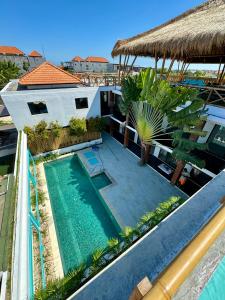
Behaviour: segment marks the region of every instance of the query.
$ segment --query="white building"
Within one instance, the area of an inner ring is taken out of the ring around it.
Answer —
[[[64,63],[64,67],[67,67],[75,72],[85,72],[104,73],[109,73],[114,71],[113,66],[113,64],[111,63],[106,59],[102,57],[98,57],[90,56],[85,59],[84,59],[79,56],[75,56],[71,61],[67,62]]]
[[[13,80],[7,84],[0,94],[12,118],[17,130],[22,130],[26,126],[32,126],[43,120],[49,123],[53,121],[58,121],[61,126],[68,126],[69,122],[72,117],[83,118],[87,118],[99,116],[106,114],[109,110],[109,94],[113,87],[85,87],[77,77],[47,62],[45,62],[37,68],[26,74],[18,80]]]

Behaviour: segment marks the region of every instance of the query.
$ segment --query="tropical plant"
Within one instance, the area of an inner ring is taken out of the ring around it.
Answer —
[[[84,264],[81,264],[79,267],[74,270],[69,272],[64,278],[58,278],[54,280],[48,282],[46,288],[44,289],[40,289],[36,291],[34,299],[38,300],[42,300],[46,299],[47,300],[65,299],[71,295],[81,284],[82,281],[85,277],[85,270],[86,268]]]
[[[24,71],[28,71],[30,66],[29,62],[23,62],[23,69]]]
[[[105,250],[100,248],[98,249],[96,249],[92,255],[92,261],[91,270],[94,275],[102,266],[104,262],[105,261],[103,257]]]
[[[125,226],[120,234],[120,236],[124,239],[125,243],[126,247],[127,246],[132,243],[134,235],[134,229],[132,227],[128,226],[126,226],[126,228]]]
[[[18,78],[20,74],[20,70],[18,66],[14,63],[10,61],[1,61],[0,64],[0,87],[2,87],[10,81],[10,79],[16,79]]]
[[[197,141],[198,137],[202,136],[206,136],[207,132],[202,130],[204,122],[206,110],[204,108],[204,101],[198,97],[198,90],[190,89],[186,95],[190,94],[189,95],[190,99],[189,104],[184,107],[180,110],[175,111],[169,115],[170,121],[177,129],[172,134],[174,147],[172,155],[176,158],[177,165],[172,177],[171,182],[175,184],[181,173],[186,163],[190,162],[191,163],[201,168],[205,166],[205,162],[197,157],[193,152],[195,150],[203,150],[207,149],[207,143],[198,143]]]
[[[71,118],[70,123],[69,121],[70,131],[71,135],[80,136],[84,135],[87,131],[86,120],[84,118],[80,119],[75,118]]]
[[[165,134],[162,127],[163,116],[165,115],[158,110],[154,108],[147,102],[140,101],[138,102],[133,102],[131,111],[130,116],[131,121],[138,134],[139,138],[141,142],[141,157],[140,164],[143,165],[146,161],[147,163],[150,147],[154,139],[160,139],[161,136]]]
[[[129,116],[132,105],[132,102],[137,101],[138,101],[140,96],[141,88],[139,85],[139,80],[140,80],[139,76],[135,75],[136,76],[130,76],[122,78],[121,85],[122,99],[119,103],[119,108],[121,112],[124,116],[126,116],[125,126],[124,141],[124,146],[127,147],[129,139],[129,131],[127,127],[129,123]]]
[[[148,225],[153,221],[155,214],[155,213],[151,211],[149,212],[148,212],[140,218],[140,226],[143,225]]]
[[[110,238],[112,239],[108,240],[108,245],[110,252],[111,250],[113,254],[117,255],[119,253],[120,249],[120,243],[118,239],[119,238]]]
[[[58,121],[54,121],[49,124],[49,128],[51,131],[54,138],[60,137],[61,131],[62,131],[62,127],[60,125]]]
[[[192,150],[197,149],[205,149],[208,147],[204,144],[198,144],[196,141],[196,137],[203,136],[207,133],[201,130],[202,119],[206,111],[202,109],[204,101],[198,97],[198,90],[180,86],[171,86],[168,81],[157,79],[154,70],[148,69],[141,72],[142,92],[141,90],[140,100],[145,101],[154,109],[160,113],[155,116],[160,115],[167,119],[169,125],[164,133],[168,134],[172,134],[173,144],[175,147],[173,154],[179,164],[184,166],[185,162],[191,162],[200,166],[204,164],[204,162],[200,161],[197,157],[193,155]],[[155,137],[156,140],[165,139],[160,132],[161,138],[159,139]],[[162,117],[160,121],[162,124]]]
[[[95,117],[95,118],[92,117],[87,120],[87,130],[90,132],[101,132],[103,131],[105,127],[105,123],[104,119],[99,117]]]

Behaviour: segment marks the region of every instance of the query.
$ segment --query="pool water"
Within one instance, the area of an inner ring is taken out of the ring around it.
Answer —
[[[220,300],[225,299],[225,290],[224,286],[225,272],[225,256],[217,267],[212,276],[204,288],[199,298],[199,300]]]
[[[91,178],[93,183],[98,190],[102,188],[111,184],[112,183],[105,173],[101,173],[101,174],[94,176]]]
[[[84,262],[89,264],[93,251],[99,248],[104,248],[107,244],[107,240],[113,237],[118,237],[118,225],[106,207],[97,189],[111,183],[105,174],[95,178],[93,183],[76,154],[66,158],[53,161],[45,164],[45,172],[54,220],[59,246],[62,263],[65,275],[71,269]]]
[[[95,158],[88,159],[88,161],[91,165],[95,165],[100,163],[99,162],[98,159],[94,157]]]

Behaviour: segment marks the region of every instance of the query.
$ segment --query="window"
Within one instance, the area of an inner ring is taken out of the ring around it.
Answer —
[[[28,105],[28,106],[32,115],[47,113],[48,113],[47,107],[45,102],[41,101],[37,101],[33,102],[29,102]]]
[[[84,97],[86,98],[75,98],[76,108],[77,109],[81,109],[88,108],[88,98]]]
[[[211,134],[208,140],[209,150],[215,154],[221,157],[221,158],[225,158],[225,126],[219,125],[215,125],[214,129],[213,129]]]

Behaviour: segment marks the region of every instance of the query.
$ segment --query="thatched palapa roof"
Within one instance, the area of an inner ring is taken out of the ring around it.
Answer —
[[[193,62],[225,62],[225,0],[210,0],[202,4],[161,25],[143,33],[128,39],[117,41],[112,52],[113,57],[121,54],[124,55],[128,55],[158,57],[175,58],[178,60]]]

